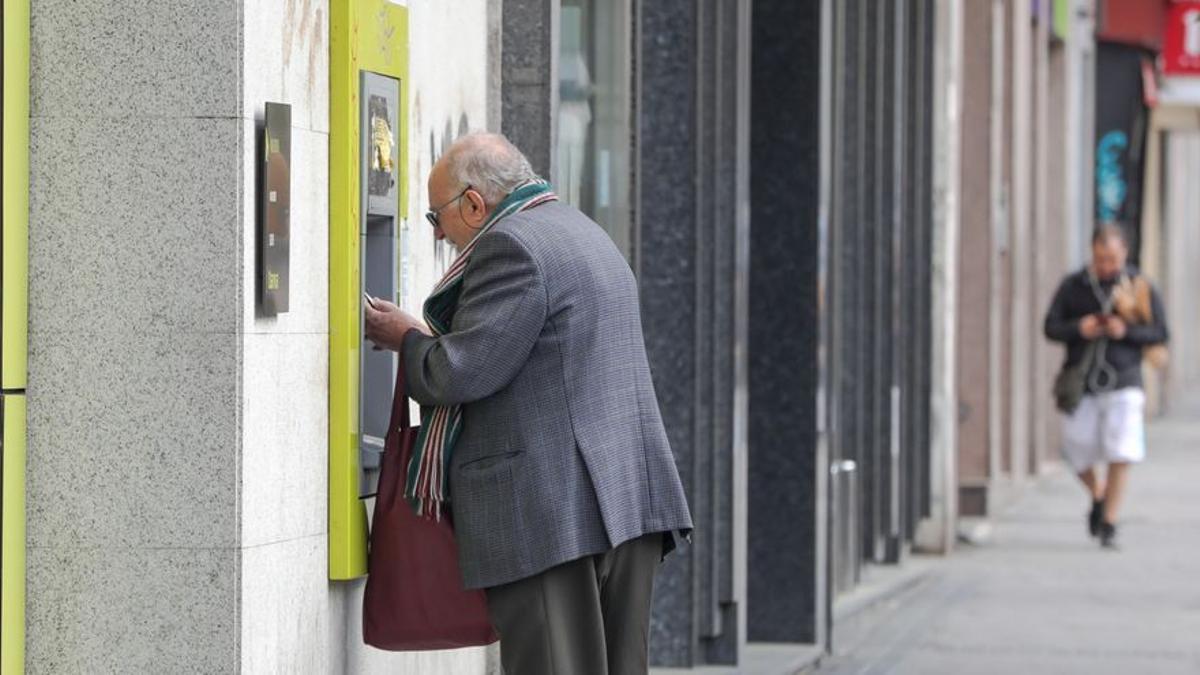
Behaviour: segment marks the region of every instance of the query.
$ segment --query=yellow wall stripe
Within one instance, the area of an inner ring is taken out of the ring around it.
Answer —
[[[2,517],[3,539],[0,550],[2,565],[0,587],[0,675],[18,675],[24,672],[25,604],[25,498],[26,412],[25,397],[20,394],[3,397],[3,508]]]
[[[3,0],[4,49],[3,58],[3,256],[2,299],[0,373],[3,390],[24,389],[26,385],[27,314],[27,258],[29,147],[29,0]]]
[[[366,574],[366,514],[363,502],[358,499],[358,370],[361,329],[359,322],[360,289],[359,188],[359,72],[364,69],[400,79],[399,146],[400,188],[398,214],[402,219],[407,213],[407,127],[408,9],[385,0],[351,0],[331,3],[330,50],[329,247],[330,255],[329,308],[330,344],[328,544],[330,580],[348,580]]]
[[[25,612],[25,503],[26,407],[22,392],[26,386],[28,255],[29,91],[29,0],[3,0],[3,55],[2,198],[3,207],[0,216],[3,256],[0,262],[0,387],[15,393],[4,396],[1,403],[3,485],[0,509],[0,675],[17,675],[24,672]]]

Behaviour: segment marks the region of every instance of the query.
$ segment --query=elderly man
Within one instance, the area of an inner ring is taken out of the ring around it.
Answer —
[[[1092,497],[1092,507],[1087,517],[1089,532],[1106,547],[1116,546],[1116,517],[1128,479],[1129,465],[1142,461],[1145,455],[1142,367],[1143,349],[1167,342],[1168,335],[1162,303],[1156,291],[1127,264],[1128,248],[1123,230],[1116,224],[1103,224],[1093,235],[1091,265],[1064,278],[1045,317],[1045,336],[1067,346],[1064,374],[1078,373],[1074,380],[1060,376],[1060,389],[1078,389],[1074,392],[1059,392],[1063,418],[1062,454]],[[1145,287],[1144,321],[1133,323],[1116,311],[1114,297],[1118,289],[1129,287],[1136,283]],[[1108,466],[1103,484],[1095,472],[1095,466],[1106,462]]]
[[[412,397],[422,405],[424,429],[408,490],[429,516],[446,500],[452,508],[465,587],[486,589],[491,617],[501,637],[501,659],[507,674],[646,673],[650,603],[655,569],[676,544],[675,535],[690,536],[692,521],[658,408],[644,346],[636,284],[628,265],[601,227],[575,209],[558,202],[518,149],[501,135],[476,133],[458,140],[435,165],[428,179],[429,220],[438,239],[448,239],[460,253],[425,305],[425,323],[382,301],[366,309],[366,334],[376,345],[400,351]]]

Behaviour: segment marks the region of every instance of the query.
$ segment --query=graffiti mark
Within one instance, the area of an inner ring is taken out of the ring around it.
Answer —
[[[465,112],[458,117],[457,129],[456,130],[450,117],[446,119],[440,138],[436,131],[431,131],[429,136],[431,164],[435,164],[457,138],[469,132],[470,128],[469,118]],[[440,276],[454,259],[454,252],[451,246],[444,241],[435,241],[433,245],[433,256],[436,273]]]
[[[1116,219],[1123,207],[1128,191],[1128,186],[1122,168],[1122,156],[1129,145],[1128,135],[1122,130],[1114,130],[1105,134],[1098,143],[1096,153],[1096,178],[1097,216],[1100,221],[1111,221]]]
[[[378,31],[378,42],[381,56],[386,64],[390,65],[392,61],[392,40],[396,33],[396,27],[392,22],[392,15],[386,6],[381,6],[376,18],[376,27]]]

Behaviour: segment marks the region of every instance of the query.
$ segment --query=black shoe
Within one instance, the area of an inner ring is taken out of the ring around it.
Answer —
[[[1103,520],[1104,504],[1104,499],[1093,501],[1092,508],[1088,516],[1088,526],[1089,532],[1092,537],[1098,536],[1100,532],[1101,524]]]
[[[1105,522],[1101,522],[1099,530],[1100,543],[1102,547],[1112,549],[1118,548],[1116,537],[1116,527],[1111,523]]]

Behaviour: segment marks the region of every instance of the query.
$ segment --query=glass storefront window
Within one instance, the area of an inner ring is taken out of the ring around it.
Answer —
[[[628,2],[624,0],[562,0],[561,8],[559,80],[560,92],[555,170],[552,180],[560,197],[590,216],[606,229],[627,258],[630,254],[630,62],[630,18]]]

